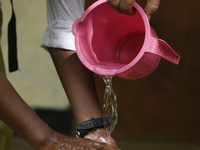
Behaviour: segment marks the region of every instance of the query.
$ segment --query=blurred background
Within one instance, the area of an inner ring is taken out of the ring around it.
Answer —
[[[186,3],[180,0],[168,1],[161,0],[159,9],[149,22],[157,33],[159,38],[163,39],[182,57],[178,66],[174,65],[162,59],[158,67],[152,74],[145,78],[134,80],[127,80],[116,77],[113,78],[113,87],[118,99],[118,110],[119,120],[113,135],[118,141],[123,150],[142,150],[146,149],[163,150],[178,150],[200,150],[200,88],[200,37],[199,39],[200,31],[200,19],[199,7],[200,1],[194,0]],[[12,73],[7,72],[7,76],[16,89],[26,102],[49,124],[57,130],[68,135],[74,135],[74,121],[70,109],[70,105],[59,80],[52,62],[48,53],[43,49],[40,46],[47,23],[46,14],[46,1],[37,0],[33,1],[29,0],[22,0],[18,1],[13,1],[17,19],[18,54],[20,71]],[[9,0],[2,0],[3,19],[2,38],[1,42],[4,59],[7,69],[7,53],[8,49],[7,42],[7,25],[11,15],[11,8]],[[101,78],[95,76],[99,97],[102,103],[105,85]],[[27,144],[23,140],[16,138],[14,142],[16,148]],[[138,0],[137,2],[144,7],[146,0]],[[86,7],[95,1],[90,0],[86,2]]]

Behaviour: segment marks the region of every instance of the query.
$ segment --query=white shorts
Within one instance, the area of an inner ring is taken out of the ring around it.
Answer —
[[[48,47],[55,48],[59,48],[69,50],[75,50],[74,40],[74,36],[72,33],[72,26],[75,20],[79,18],[80,18],[84,11],[85,1],[86,0],[47,0],[47,13],[48,25],[46,30],[44,36],[41,46],[46,49],[48,49]]]

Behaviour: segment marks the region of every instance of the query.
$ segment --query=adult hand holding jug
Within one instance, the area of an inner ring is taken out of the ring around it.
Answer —
[[[128,15],[132,15],[135,14],[135,8],[134,10],[133,5],[135,1],[136,0],[109,0],[109,2],[111,5],[116,11],[120,13],[124,13]],[[151,16],[155,13],[159,6],[160,2],[160,0],[145,0],[147,1],[145,6],[144,9],[145,12],[149,20],[150,20]]]

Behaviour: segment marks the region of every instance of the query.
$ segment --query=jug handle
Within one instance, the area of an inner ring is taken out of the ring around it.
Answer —
[[[180,59],[180,56],[167,44],[164,40],[152,37],[150,37],[150,41],[148,42],[149,44],[147,45],[151,47],[147,48],[146,52],[152,53],[161,57],[170,62],[174,64],[178,64]]]

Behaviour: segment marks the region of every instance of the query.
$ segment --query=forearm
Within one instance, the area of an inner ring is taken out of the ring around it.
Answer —
[[[93,75],[89,70],[84,67],[78,58],[75,52],[71,51],[67,51],[58,49],[51,49],[50,52],[60,78],[64,88],[66,92],[70,102],[76,119],[78,123],[88,120],[92,118],[102,117],[102,113],[100,105],[97,97],[96,90],[94,82]]]
[[[51,129],[38,117],[35,113],[21,98],[17,93],[9,82],[0,71],[0,119],[10,126],[10,127],[26,140],[33,146],[38,145],[38,146],[44,144],[45,140],[49,138],[51,133]]]

